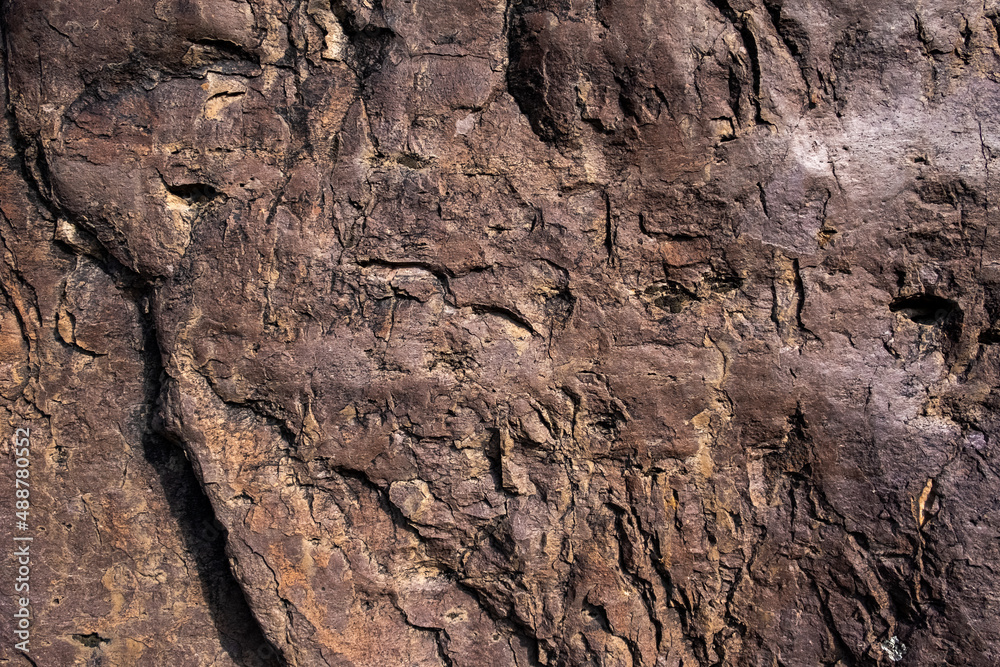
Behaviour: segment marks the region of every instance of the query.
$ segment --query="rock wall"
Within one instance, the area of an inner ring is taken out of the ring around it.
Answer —
[[[994,0],[693,0],[114,0],[6,0],[2,3],[4,122],[0,143],[0,404],[5,442],[19,426],[32,428],[33,636],[27,657],[4,625],[0,662],[43,665],[638,667],[872,665],[995,665],[1000,663],[1000,392],[1000,235],[996,230],[1000,141],[1000,8]],[[0,533],[15,534],[12,444],[6,441]],[[5,588],[0,613],[11,618],[15,596]]]

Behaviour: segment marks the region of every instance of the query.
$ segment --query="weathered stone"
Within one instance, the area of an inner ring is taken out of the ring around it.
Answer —
[[[34,574],[35,664],[438,665],[995,665],[1000,659],[1000,488],[997,484],[1000,244],[996,235],[1000,9],[990,2],[778,0],[361,1],[201,0],[81,4],[10,0],[3,5],[7,107],[1,150],[0,395],[8,430],[33,428],[33,513],[39,565]],[[5,633],[3,655],[18,660]]]

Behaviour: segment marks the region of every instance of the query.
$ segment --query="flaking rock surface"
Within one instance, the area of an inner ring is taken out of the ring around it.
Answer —
[[[598,667],[977,665],[1000,664],[1000,231],[996,227],[1000,194],[1000,9],[994,0],[370,0],[5,0],[2,4],[4,124],[0,139],[0,392],[5,444],[16,427],[33,429],[34,627],[30,657],[36,665]],[[0,662],[27,665],[4,624]],[[1,529],[9,544],[14,489],[3,487]],[[10,618],[14,598],[5,588],[0,612]]]

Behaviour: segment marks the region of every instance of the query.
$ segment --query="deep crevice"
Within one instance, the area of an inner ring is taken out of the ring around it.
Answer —
[[[806,87],[808,108],[816,108],[816,103],[811,99],[812,89],[812,84],[810,80],[810,68],[808,64],[808,34],[797,22],[790,18],[782,15],[781,3],[776,3],[772,0],[765,0],[764,4],[775,30],[785,47],[796,63],[801,77]]]
[[[749,95],[749,100],[753,107],[755,124],[772,125],[769,121],[764,120],[762,116],[762,70],[756,36],[750,28],[745,15],[736,11],[728,0],[710,0],[711,3],[733,27],[740,36],[748,57],[752,88]]]
[[[266,637],[251,611],[244,592],[230,568],[226,548],[228,531],[217,520],[211,503],[196,475],[193,466],[180,444],[165,436],[155,413],[166,376],[150,308],[153,295],[149,286],[135,286],[135,295],[144,335],[144,367],[147,410],[143,441],[143,454],[156,472],[173,517],[178,526],[186,552],[193,558],[204,597],[221,644],[235,663],[241,667],[283,667],[287,664],[282,655]]]
[[[572,54],[566,52],[557,37],[532,28],[529,24],[532,14],[548,10],[559,13],[558,3],[533,0],[510,0],[505,17],[508,64],[506,70],[506,88],[537,137],[544,142],[556,145],[565,145],[571,140],[572,122],[576,112],[576,101],[568,102],[563,96],[554,101],[550,94],[553,89],[565,86],[568,82],[558,79],[553,70],[553,62],[559,62],[557,69],[571,67]]]
[[[149,308],[154,286],[108,254],[95,260],[136,305],[144,335],[144,381],[146,398],[142,441],[143,455],[156,472],[187,554],[193,559],[206,603],[222,647],[239,667],[283,667],[287,664],[280,653],[266,638],[229,566],[225,550],[226,530],[216,519],[211,503],[198,481],[191,463],[178,445],[169,441],[157,432],[154,422],[155,408],[165,375],[154,323]],[[22,133],[14,114],[8,110],[5,119],[28,195],[40,210],[54,219],[60,217],[61,207],[52,199],[44,153],[36,140],[31,140]],[[197,185],[168,187],[175,195],[196,200],[218,196],[219,192],[210,186]],[[73,635],[75,639],[86,646],[97,647],[108,640],[95,633]],[[0,21],[0,38],[6,56],[7,24]],[[3,92],[9,103],[8,77],[5,70]],[[0,13],[4,18],[10,5],[3,1]],[[54,241],[56,246],[65,251],[65,245]],[[4,56],[4,68],[9,64]]]

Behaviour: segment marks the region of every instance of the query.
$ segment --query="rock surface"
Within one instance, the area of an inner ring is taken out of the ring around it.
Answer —
[[[5,442],[18,426],[32,428],[33,634],[30,657],[35,665],[635,666],[992,665],[1000,664],[1000,234],[996,231],[1000,142],[1000,7],[985,1],[685,0],[248,0],[6,0],[3,4],[5,119],[0,144],[0,393]],[[0,533],[13,533],[13,486],[3,482]],[[28,664],[4,624],[0,663]],[[11,618],[13,561],[7,556],[0,612]]]

